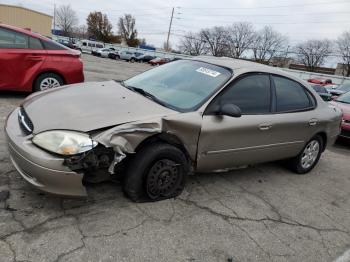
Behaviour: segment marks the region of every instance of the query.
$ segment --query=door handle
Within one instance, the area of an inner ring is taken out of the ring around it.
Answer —
[[[268,130],[272,128],[272,125],[267,123],[264,123],[259,125],[259,129],[263,131]]]
[[[32,61],[42,61],[43,59],[41,55],[31,55],[27,57],[29,58],[28,59]]]
[[[310,120],[309,121],[309,126],[313,126],[317,125],[318,121],[318,119],[312,119]]]

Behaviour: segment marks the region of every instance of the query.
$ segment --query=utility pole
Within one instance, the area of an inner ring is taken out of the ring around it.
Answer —
[[[172,10],[170,22],[169,26],[169,30],[168,32],[166,46],[167,50],[166,51],[170,50],[169,49],[169,39],[170,37],[172,24],[174,12],[174,8],[173,6]]]
[[[54,33],[56,33],[56,5],[54,1],[54,15],[53,19],[54,19],[53,25]]]

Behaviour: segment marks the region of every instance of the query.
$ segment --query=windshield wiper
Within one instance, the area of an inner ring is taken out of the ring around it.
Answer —
[[[141,88],[135,87],[128,85],[126,85],[124,81],[120,81],[121,85],[128,89],[138,93],[156,102],[157,103],[162,105],[166,107],[170,107],[167,104],[157,98],[157,97]]]

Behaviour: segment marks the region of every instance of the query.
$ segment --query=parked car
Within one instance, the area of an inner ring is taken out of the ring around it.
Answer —
[[[135,62],[138,56],[142,55],[142,53],[137,53],[129,51],[119,51],[117,57],[117,59],[120,59],[132,62]]]
[[[83,66],[80,56],[80,52],[66,47],[45,37],[27,30],[8,25],[0,24],[0,90],[5,90],[24,91],[28,92],[45,90],[67,84],[79,83],[84,81]]]
[[[80,51],[84,53],[93,53],[95,49],[104,48],[104,43],[90,40],[83,40],[81,41],[80,41],[76,44],[76,48]]]
[[[321,85],[331,85],[333,84],[331,79],[317,78],[312,78],[307,80],[309,83]]]
[[[324,86],[320,85],[311,85],[311,86],[321,97],[324,101],[331,101],[332,96]]]
[[[149,64],[154,65],[160,65],[165,64],[171,61],[169,58],[156,58],[154,59],[150,61],[149,60]]]
[[[337,106],[341,109],[343,113],[342,120],[341,128],[341,132],[339,136],[345,138],[350,139],[350,92],[348,92],[336,98],[334,101],[330,102],[332,104]]]
[[[152,60],[156,58],[155,56],[147,55],[141,55],[135,58],[137,59],[134,59],[138,62],[145,62],[147,63]]]
[[[97,56],[106,58],[109,57],[109,54],[115,52],[115,49],[113,48],[102,48],[95,50],[93,54]]]
[[[117,59],[117,57],[119,53],[117,50],[113,50],[115,51],[110,51],[108,55],[108,58],[115,59]]]
[[[86,83],[30,96],[8,116],[5,127],[10,155],[15,167],[26,181],[39,189],[59,195],[86,196],[84,182],[100,180],[118,176],[122,177],[123,189],[126,195],[135,201],[160,200],[174,197],[180,194],[185,186],[186,176],[191,172],[210,172],[218,170],[227,170],[240,166],[285,159],[292,170],[299,174],[307,173],[314,168],[326,146],[332,144],[340,133],[341,110],[324,102],[313,89],[305,85],[303,81],[284,72],[261,64],[228,58],[196,57],[195,60],[187,59],[172,62],[140,74],[122,82]]]
[[[71,41],[65,40],[58,40],[57,42],[69,48],[74,49],[76,48],[75,44]]]
[[[341,85],[340,85],[335,89],[330,90],[330,93],[334,96],[336,97],[337,96],[341,95],[350,91],[350,83],[346,83]]]

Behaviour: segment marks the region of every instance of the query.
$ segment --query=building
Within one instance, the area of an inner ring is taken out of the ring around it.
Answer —
[[[336,69],[335,73],[336,75],[347,76],[347,77],[350,76],[350,69],[348,65],[342,63],[338,63]]]
[[[52,17],[51,15],[46,14],[29,9],[19,6],[8,5],[4,4],[0,4],[0,23],[8,24],[14,26],[22,28],[27,28],[42,35],[46,36],[51,37]]]

